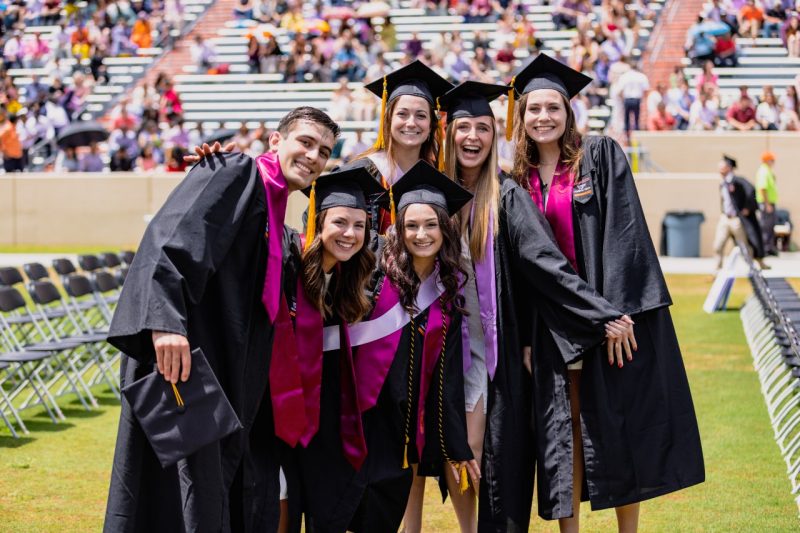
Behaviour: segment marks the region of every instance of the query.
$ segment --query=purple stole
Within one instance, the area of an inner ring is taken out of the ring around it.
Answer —
[[[357,387],[357,380],[353,356],[350,344],[348,326],[341,323],[340,328],[341,350],[344,350],[344,357],[340,357],[340,388],[341,392],[340,405],[341,410],[340,419],[340,434],[343,451],[346,459],[356,471],[360,470],[367,455],[367,448],[363,428],[363,422],[359,405],[359,399]]]
[[[485,359],[487,369],[490,380],[493,380],[496,371],[498,356],[497,333],[497,299],[493,225],[494,219],[494,210],[490,210],[488,223],[489,231],[487,237],[484,258],[481,262],[473,262],[482,328],[484,335]],[[465,317],[462,321],[462,353],[464,374],[471,368],[471,356],[468,321]],[[474,202],[470,214],[470,225],[474,215]]]
[[[361,346],[355,359],[355,375],[357,386],[357,394],[361,413],[375,406],[379,395],[397,351],[402,332],[401,328],[386,336]],[[427,326],[425,330],[421,363],[421,380],[417,412],[416,443],[420,458],[425,439],[424,426],[425,402],[435,368],[443,347],[443,335],[449,321],[441,307],[441,299],[437,298],[430,307]],[[373,312],[374,316],[380,316],[394,307],[399,301],[398,289],[385,277]]]
[[[574,235],[572,198],[574,185],[574,175],[559,162],[554,174],[546,207],[543,198],[538,170],[532,167],[529,179],[530,189],[530,196],[545,216],[553,231],[559,248],[566,257],[574,269],[578,273]]]
[[[296,445],[306,428],[305,399],[293,327],[287,303],[281,287],[283,254],[282,249],[283,228],[288,195],[288,185],[282,173],[276,152],[268,152],[255,159],[265,189],[267,212],[267,225],[265,236],[268,246],[267,268],[261,298],[269,319],[274,325],[273,348],[269,371],[270,392],[276,435],[292,447]]]

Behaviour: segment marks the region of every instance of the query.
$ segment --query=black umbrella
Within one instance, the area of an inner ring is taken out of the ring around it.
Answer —
[[[220,142],[221,144],[233,137],[236,134],[237,130],[231,129],[219,129],[208,135],[204,140],[204,142],[212,146],[215,142]]]
[[[87,146],[94,142],[101,142],[108,139],[109,133],[100,123],[92,121],[87,121],[83,122],[74,122],[62,129],[57,138],[57,145],[62,148]]]

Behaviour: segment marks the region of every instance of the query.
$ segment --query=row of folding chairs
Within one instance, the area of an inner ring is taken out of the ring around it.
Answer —
[[[58,401],[59,397],[69,394],[74,395],[86,410],[97,408],[96,386],[104,385],[119,399],[119,377],[115,369],[119,359],[119,352],[105,342],[120,289],[133,255],[101,254],[78,257],[80,271],[69,258],[54,259],[52,266],[56,276],[51,277],[50,271],[41,263],[28,263],[20,267],[0,267],[0,417],[14,437],[29,433],[21,413],[34,406],[41,406],[54,424],[66,419]]]
[[[753,287],[753,294],[743,306],[740,313],[745,333],[754,361],[754,366],[760,381],[776,442],[785,461],[795,501],[800,509],[800,334],[800,297],[791,285],[783,278],[765,278],[759,270],[751,269],[750,281]]]

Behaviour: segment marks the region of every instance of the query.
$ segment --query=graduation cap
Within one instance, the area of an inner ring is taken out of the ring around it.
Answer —
[[[470,117],[493,116],[493,112],[489,103],[507,92],[511,86],[484,83],[473,81],[466,81],[452,89],[439,99],[441,108],[447,112],[447,120],[448,124],[457,118]]]
[[[730,167],[734,169],[737,168],[737,160],[725,154],[723,154],[723,159]]]
[[[165,468],[190,455],[206,445],[219,440],[243,427],[200,348],[192,350],[191,374],[188,381],[171,384],[156,370],[125,387],[121,391],[126,398],[161,464]]]
[[[551,89],[557,91],[569,100],[576,95],[591,82],[592,78],[577,71],[541,52],[535,59],[526,65],[512,78],[511,83],[513,90],[509,90],[509,105],[507,121],[507,140],[510,140],[511,126],[513,118],[513,103],[515,94],[522,95],[541,89]]]
[[[437,99],[453,87],[453,85],[419,60],[415,61],[388,74],[366,85],[365,88],[381,98],[381,111],[379,124],[383,123],[385,116],[387,102],[403,95],[410,95],[423,98],[438,108]],[[380,127],[375,147],[379,149],[384,149],[383,127]]]
[[[473,195],[454,181],[425,161],[421,159],[385,192],[381,196],[377,201],[384,206],[388,204],[392,212],[392,220],[394,224],[395,212],[394,204],[397,197],[397,212],[410,204],[419,203],[438,206],[446,210],[450,216],[454,215],[468,202],[472,199]]]
[[[355,165],[351,167],[332,172],[313,181],[311,186],[301,191],[309,198],[308,219],[305,244],[305,249],[309,246],[315,235],[316,229],[316,214],[324,210],[335,207],[346,207],[368,211],[368,199],[373,196],[386,191],[369,171],[365,165]]]

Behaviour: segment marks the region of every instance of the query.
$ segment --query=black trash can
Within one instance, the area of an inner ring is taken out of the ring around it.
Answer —
[[[704,214],[699,212],[682,211],[684,212],[668,212],[664,219],[662,227],[662,237],[663,241],[662,252],[668,256],[679,257],[700,257],[700,226],[704,221]]]

